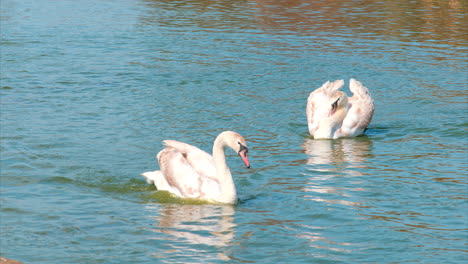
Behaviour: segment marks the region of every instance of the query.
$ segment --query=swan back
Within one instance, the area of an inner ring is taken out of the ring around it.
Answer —
[[[213,157],[206,152],[192,145],[185,143],[173,140],[164,140],[163,143],[166,147],[173,148],[182,154],[183,158],[185,158],[187,163],[195,170],[198,174],[213,178],[216,178],[216,169],[214,165]],[[161,160],[160,154],[158,154],[158,160]]]

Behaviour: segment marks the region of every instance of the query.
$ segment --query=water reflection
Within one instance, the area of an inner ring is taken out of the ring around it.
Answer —
[[[420,1],[373,1],[369,0],[363,1],[342,0],[336,1],[318,1],[312,2],[304,0],[276,1],[270,0],[253,0],[257,8],[256,21],[265,28],[280,29],[303,33],[345,31],[351,29],[355,32],[369,34],[373,34],[399,38],[404,41],[413,41],[417,38],[423,40],[441,40],[448,41],[462,45],[465,41],[465,31],[463,26],[466,22],[464,15],[468,2],[459,0],[443,1],[424,0]]]
[[[267,31],[294,33],[305,35],[316,36],[322,32],[344,35],[359,33],[368,36],[386,36],[388,40],[397,40],[407,42],[434,40],[444,41],[443,44],[451,44],[459,46],[466,46],[465,13],[468,7],[468,2],[459,0],[443,1],[422,0],[418,1],[373,1],[369,0],[361,1],[346,0],[332,1],[319,1],[293,0],[285,1],[263,0],[254,0],[242,2],[224,1],[195,0],[187,1],[148,0],[143,2],[158,12],[147,11],[151,14],[143,19],[148,22],[168,26],[198,26],[206,29],[225,28],[236,28],[244,31],[261,29]]]
[[[318,166],[317,170],[322,171],[334,171],[341,170],[344,168],[363,168],[366,160],[368,158],[372,143],[367,137],[360,137],[356,138],[347,138],[336,140],[317,140],[309,138],[305,139],[303,146],[305,152],[308,156],[307,163],[309,165]],[[335,165],[334,167],[326,166],[319,166],[322,165],[329,165],[331,164]]]
[[[361,168],[366,168],[366,160],[370,155],[372,143],[367,137],[359,137],[355,138],[347,138],[335,140],[317,140],[309,138],[305,139],[303,146],[305,152],[308,156],[306,164],[310,165],[309,169],[312,174],[307,174],[308,181],[301,190],[312,194],[304,196],[312,200],[335,204],[340,204],[354,206],[362,205],[360,202],[352,201],[352,192],[357,191],[363,191],[363,187],[343,187],[349,184],[339,184],[342,187],[328,186],[331,179],[338,177],[353,176],[362,176]],[[331,199],[325,198],[329,195],[333,195]],[[315,195],[318,194],[328,194],[326,195]],[[333,184],[337,181],[333,179]]]
[[[178,204],[160,204],[157,206],[149,206],[149,210],[154,211],[159,209],[159,214],[155,217],[156,223],[156,228],[152,229],[155,233],[162,233],[170,236],[156,236],[152,239],[162,240],[166,250],[164,253],[161,249],[153,254],[155,257],[163,257],[168,260],[167,256],[160,255],[174,254],[180,257],[199,261],[216,259],[227,260],[229,259],[225,252],[225,247],[230,244],[234,236],[234,229],[236,225],[233,223],[235,211],[233,206],[227,205],[216,205],[206,204],[202,205]]]

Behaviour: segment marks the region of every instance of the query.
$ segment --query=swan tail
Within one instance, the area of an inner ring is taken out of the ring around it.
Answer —
[[[153,171],[145,172],[141,174],[146,180],[148,184],[156,184],[158,177],[161,177],[162,175],[161,171],[157,170],[159,171]]]

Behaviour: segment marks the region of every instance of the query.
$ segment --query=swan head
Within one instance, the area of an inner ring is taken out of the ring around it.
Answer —
[[[238,153],[241,158],[248,169],[249,167],[250,169],[250,163],[247,156],[248,150],[247,146],[242,144],[243,143],[238,142],[239,146],[239,149]]]
[[[341,91],[337,91],[330,97],[328,117],[334,117],[338,119],[339,120],[343,120],[347,111],[348,107],[348,99],[347,95],[343,92]]]
[[[308,125],[310,134],[315,138],[332,138],[335,131],[341,127],[342,123],[346,116],[349,108],[348,96],[344,92],[340,90],[344,84],[344,80],[337,80],[332,82],[328,81],[323,84],[322,86],[311,93],[308,99],[306,114],[307,112]]]
[[[341,122],[344,118],[346,114],[342,112],[346,112],[348,108],[348,99],[347,94],[340,90],[344,84],[344,80],[337,80],[332,82],[328,81],[324,83],[321,87],[315,90],[311,95],[310,99],[314,106],[313,112],[316,120],[326,120],[326,122]]]
[[[224,131],[217,137],[220,139],[225,142],[225,146],[228,146],[235,151],[236,151],[248,169],[249,167],[250,169],[250,163],[248,159],[248,150],[246,142],[244,138],[239,134],[235,132],[231,131]]]

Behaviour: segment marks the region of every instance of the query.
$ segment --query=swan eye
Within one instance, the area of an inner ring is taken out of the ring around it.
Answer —
[[[336,109],[337,107],[337,103],[338,105],[339,97],[332,105],[332,109]]]

